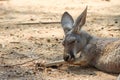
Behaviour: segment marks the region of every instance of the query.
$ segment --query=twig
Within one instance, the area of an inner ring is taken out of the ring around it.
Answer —
[[[34,61],[39,59],[41,58],[36,58],[38,59],[33,59],[22,63],[11,65],[5,65],[1,66],[0,64],[0,67],[4,67],[9,66],[13,67],[14,66],[23,65]]]
[[[11,65],[14,66],[23,65],[34,61],[39,59],[41,58],[36,58],[38,59],[33,59],[19,64]]]
[[[111,30],[116,31],[120,31],[120,29],[110,29],[107,31],[113,31]]]
[[[17,25],[27,25],[40,24],[59,24],[61,22],[25,22],[23,23],[17,23]]]
[[[58,60],[60,61],[56,61],[48,63],[47,62],[44,66],[46,67],[57,66],[64,64],[68,64],[63,60]]]
[[[60,61],[56,61],[42,64],[43,63],[39,63],[37,64],[41,64],[45,67],[58,66],[63,65],[61,64],[66,64],[68,63],[63,60],[58,60]],[[3,65],[1,66],[0,64],[0,67],[12,67],[20,65],[22,65],[32,62],[41,58],[40,56],[39,58],[30,60],[22,63],[11,65]],[[37,48],[35,48],[30,51],[33,53],[33,51]],[[2,56],[1,58],[3,58]]]
[[[26,64],[30,62],[32,62],[41,58],[40,56],[39,58],[30,60],[23,63],[12,65],[13,66],[22,65]],[[31,50],[31,55],[37,48],[38,47],[34,48]]]
[[[39,58],[30,60],[22,63],[11,65],[7,65],[1,66],[0,64],[0,67],[11,66],[11,67],[21,65],[28,64],[26,63],[32,62],[41,58],[40,56]],[[35,48],[31,50],[31,52],[32,54],[34,50],[38,48]],[[4,58],[2,57],[0,57],[0,58]]]

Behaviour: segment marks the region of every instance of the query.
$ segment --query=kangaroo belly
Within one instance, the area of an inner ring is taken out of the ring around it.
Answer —
[[[92,62],[94,62],[94,66],[97,68],[106,72],[116,73],[120,73],[120,40],[117,41],[113,42],[112,42],[106,45],[105,46],[103,50],[101,50],[101,53],[95,57],[94,61]]]

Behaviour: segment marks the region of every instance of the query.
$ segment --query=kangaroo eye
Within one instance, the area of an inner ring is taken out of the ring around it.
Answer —
[[[75,40],[74,40],[70,42],[68,43],[71,44],[75,43]]]

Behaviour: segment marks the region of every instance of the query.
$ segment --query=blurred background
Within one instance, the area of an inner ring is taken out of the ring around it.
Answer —
[[[46,17],[48,21],[49,20],[56,21],[60,21],[60,16],[64,11],[68,11],[70,13],[74,16],[77,17],[83,10],[87,5],[88,7],[88,15],[93,15],[95,16],[97,14],[104,15],[102,16],[107,16],[111,15],[112,16],[116,16],[120,14],[119,10],[120,8],[120,1],[118,0],[62,0],[58,1],[54,0],[0,0],[0,22],[5,21],[9,21],[10,18],[10,21],[26,21],[30,19],[28,18],[34,18],[32,19],[40,21],[42,19],[43,21]]]
[[[60,23],[62,14],[66,11],[70,13],[73,17],[75,19],[78,17],[87,5],[88,7],[86,23],[82,29],[86,31],[92,35],[100,37],[115,37],[120,38],[120,0],[0,0],[0,80],[116,80],[116,78],[117,74],[110,74],[102,72],[94,68],[90,68],[70,67],[66,67],[64,66],[57,69],[49,68],[45,68],[38,66],[36,66],[36,63],[47,62],[53,61],[60,60],[63,58],[63,48],[62,44],[61,44],[64,37],[64,33],[63,31]]]

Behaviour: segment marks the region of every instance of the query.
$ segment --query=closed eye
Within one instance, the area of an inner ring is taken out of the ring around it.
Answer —
[[[74,44],[75,42],[75,40],[71,41],[70,41],[66,44],[70,45],[68,44]],[[64,42],[63,40],[62,45],[65,46],[65,41]]]
[[[71,44],[75,43],[76,40],[71,40],[73,41],[69,41],[69,44]]]

